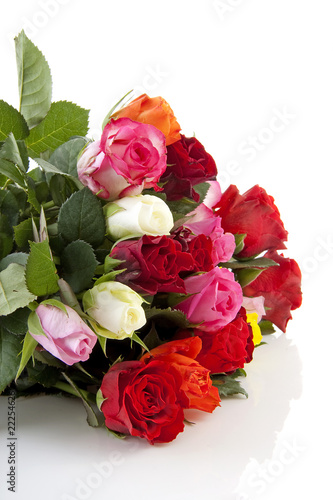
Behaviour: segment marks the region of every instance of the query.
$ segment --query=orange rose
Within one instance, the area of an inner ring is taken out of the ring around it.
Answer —
[[[125,107],[112,115],[115,118],[119,118],[126,117],[138,122],[155,126],[158,129],[166,136],[166,146],[172,144],[180,139],[180,127],[169,104],[161,97],[150,98],[145,93],[131,102]]]
[[[202,341],[198,336],[169,342],[153,349],[142,357],[141,361],[148,363],[153,360],[157,360],[165,362],[173,366],[181,374],[183,382],[181,388],[185,393],[189,400],[189,407],[208,412],[212,412],[216,407],[220,405],[220,399],[218,389],[212,385],[210,377],[210,371],[202,366],[194,359],[200,351],[202,346]]]

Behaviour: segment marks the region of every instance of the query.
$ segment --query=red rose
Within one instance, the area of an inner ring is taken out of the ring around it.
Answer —
[[[180,140],[167,147],[167,168],[159,181],[164,182],[163,190],[167,196],[167,200],[178,200],[184,197],[190,198],[197,202],[200,196],[194,191],[193,186],[206,181],[215,179],[217,174],[217,168],[214,160],[210,154],[206,152],[204,146],[194,137],[188,138],[182,135]]]
[[[212,385],[209,369],[205,368],[195,359],[200,352],[202,343],[199,337],[192,337],[184,339],[168,342],[158,347],[153,349],[148,353],[144,355],[141,359],[148,363],[152,360],[159,360],[167,363],[171,365],[180,372],[183,381],[181,387],[189,399],[189,408],[192,408],[208,412],[212,412],[220,403],[220,399],[218,389]]]
[[[179,273],[193,269],[194,263],[192,256],[188,253],[182,251],[181,244],[171,237],[165,236],[153,237],[145,235],[138,240],[128,240],[119,242],[111,253],[111,257],[124,261],[119,268],[127,269],[116,278],[123,283],[128,284],[131,288],[140,293],[147,293],[153,295],[159,292],[166,292],[185,293],[184,281],[180,278]]]
[[[269,251],[264,256],[273,260],[279,264],[279,266],[273,266],[266,269],[251,283],[242,289],[245,296],[251,297],[264,296],[265,300],[266,315],[263,317],[273,323],[285,333],[288,321],[292,318],[290,311],[299,308],[302,302],[301,281],[301,272],[297,263],[294,259],[284,258],[283,254],[279,255],[276,251]]]
[[[203,234],[193,235],[190,229],[182,227],[173,233],[174,238],[181,243],[182,249],[185,252],[189,253],[192,257],[193,261],[193,265],[190,272],[209,272],[215,265],[212,260],[213,252],[213,244],[211,238]]]
[[[101,386],[102,395],[105,399],[101,405],[101,409],[105,417],[105,424],[111,430],[122,433],[145,438],[152,444],[170,442],[184,429],[184,417],[183,408],[188,406],[188,400],[181,388],[182,378],[178,370],[168,363],[154,360],[147,364],[140,361],[129,361],[118,363],[111,367],[104,377]]]
[[[196,359],[201,365],[205,367],[213,373],[227,373],[232,372],[239,368],[243,368],[245,363],[251,362],[254,348],[252,330],[246,319],[246,312],[242,307],[236,318],[223,328],[215,332],[205,332],[198,329],[194,329],[194,334],[199,336],[202,341],[202,348]],[[180,335],[186,335],[186,332],[182,331]]]
[[[265,190],[257,185],[252,188],[242,195],[239,192],[236,186],[231,185],[222,195],[220,200],[215,207],[216,214],[222,218],[222,225],[224,230],[236,234],[246,234],[244,242],[245,245],[242,251],[238,253],[238,257],[249,257],[257,255],[265,250],[286,248],[283,242],[287,240],[287,232],[285,229],[278,210],[274,203],[274,199],[267,194]]]

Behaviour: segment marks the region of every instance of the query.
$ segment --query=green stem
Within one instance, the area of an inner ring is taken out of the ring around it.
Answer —
[[[48,210],[49,208],[53,208],[55,205],[54,201],[52,199],[51,201],[43,203],[42,205],[44,210]]]

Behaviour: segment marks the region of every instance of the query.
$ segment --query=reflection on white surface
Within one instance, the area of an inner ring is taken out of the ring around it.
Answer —
[[[259,498],[263,491],[269,488],[288,465],[301,446],[297,436],[279,438],[292,401],[300,397],[302,388],[301,375],[301,364],[297,348],[284,336],[267,338],[268,345],[256,349],[254,362],[247,367],[248,376],[242,382],[249,393],[249,398],[239,397],[225,399],[212,415],[194,411],[188,414],[188,419],[197,423],[188,427],[170,444],[152,446],[142,440],[131,438],[119,441],[104,430],[90,428],[85,421],[85,413],[80,401],[64,398],[45,396],[17,400],[16,416],[17,420],[17,491],[14,495],[8,491],[2,479],[1,498],[63,500],[83,499],[100,500],[112,498],[123,500],[133,497],[148,500],[157,498],[179,500],[202,498],[202,494],[214,500],[243,500]],[[1,477],[8,467],[5,446],[7,397],[0,398],[2,430],[0,457]]]

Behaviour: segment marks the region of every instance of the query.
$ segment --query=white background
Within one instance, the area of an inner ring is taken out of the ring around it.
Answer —
[[[18,464],[17,493],[7,492],[4,477],[7,472],[6,423],[7,399],[0,398],[1,435],[0,443],[1,498],[66,500],[71,499],[183,499],[243,500],[317,497],[326,498],[330,489],[330,457],[326,454],[332,443],[331,418],[328,409],[332,347],[331,290],[333,239],[331,192],[333,89],[332,54],[332,6],[330,0],[172,0],[162,2],[158,0],[80,0],[3,1],[0,23],[0,43],[1,63],[0,97],[14,106],[18,105],[15,55],[13,38],[22,28],[45,55],[53,76],[53,100],[70,100],[91,110],[91,134],[97,138],[104,117],[112,105],[131,88],[137,94],[162,95],[170,104],[186,135],[195,134],[217,161],[222,188],[233,182],[242,192],[258,183],[274,197],[289,235],[287,256],[298,260],[304,274],[303,307],[294,313],[286,335],[269,339],[269,344],[257,350],[244,384],[249,392],[249,399],[237,398],[225,400],[213,415],[193,415],[196,426],[188,427],[172,444],[152,447],[140,441],[119,441],[87,426],[84,411],[79,402],[43,397],[17,402]]]

